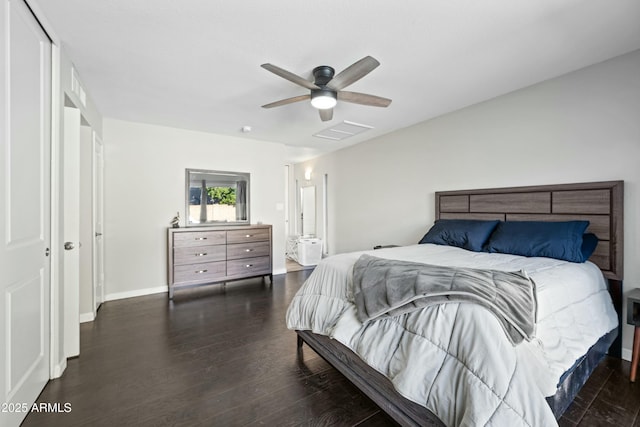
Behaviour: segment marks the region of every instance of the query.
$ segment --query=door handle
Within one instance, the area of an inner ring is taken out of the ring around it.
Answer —
[[[67,250],[71,250],[75,248],[73,242],[65,242],[64,245],[64,249]]]
[[[95,237],[98,237],[104,235],[102,233],[96,232],[95,235]]]

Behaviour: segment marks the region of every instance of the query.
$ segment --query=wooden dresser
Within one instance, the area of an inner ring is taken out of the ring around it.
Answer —
[[[272,280],[272,225],[252,225],[248,226],[226,226],[206,227],[168,228],[168,269],[169,297],[173,298],[174,289],[186,287],[224,282],[252,277],[267,276]]]

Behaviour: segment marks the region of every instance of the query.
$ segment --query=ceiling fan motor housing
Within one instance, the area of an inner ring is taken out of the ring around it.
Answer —
[[[337,91],[330,89],[326,86],[334,77],[335,71],[331,66],[319,66],[313,69],[314,80],[314,84],[320,88],[318,89],[311,89],[311,103],[315,108],[322,109],[328,109],[332,108],[336,105],[337,95]]]
[[[326,85],[334,77],[335,73],[335,69],[329,66],[323,65],[324,66],[319,66],[313,69],[314,83],[318,86],[322,87]]]

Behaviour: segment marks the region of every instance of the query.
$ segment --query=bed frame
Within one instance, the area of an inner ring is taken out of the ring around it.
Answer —
[[[623,181],[600,182],[437,192],[435,196],[435,219],[498,219],[504,221],[532,220],[545,221],[588,220],[590,224],[588,231],[597,235],[599,243],[590,260],[599,266],[609,283],[609,288],[619,321],[618,328],[601,338],[562,378],[556,395],[546,398],[557,419],[561,416],[606,353],[620,358],[621,350],[623,256]],[[426,408],[408,400],[397,393],[389,380],[362,361],[356,354],[335,340],[306,331],[296,331],[298,335],[298,353],[301,358],[302,346],[304,342],[352,382],[390,416],[403,426],[442,426],[442,422]]]

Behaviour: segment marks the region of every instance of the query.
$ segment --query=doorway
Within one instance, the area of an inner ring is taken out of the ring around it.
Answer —
[[[63,143],[64,180],[63,187],[64,231],[64,293],[65,303],[64,324],[65,334],[64,353],[66,357],[78,356],[80,349],[79,323],[93,321],[104,298],[103,239],[103,144],[87,120],[69,97],[65,96]]]

